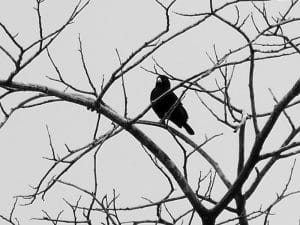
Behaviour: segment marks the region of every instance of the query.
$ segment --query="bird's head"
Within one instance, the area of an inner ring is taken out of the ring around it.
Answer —
[[[156,87],[163,87],[165,89],[170,89],[170,82],[167,76],[161,75],[157,77],[156,82]]]

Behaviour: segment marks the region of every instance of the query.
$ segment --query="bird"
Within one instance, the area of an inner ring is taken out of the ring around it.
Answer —
[[[188,114],[180,100],[173,92],[168,92],[171,87],[170,82],[167,76],[163,75],[159,75],[156,80],[155,88],[151,91],[150,99],[152,104],[152,108],[159,118],[164,120],[167,115],[167,119],[171,121],[175,124],[180,128],[184,128],[190,135],[194,135],[194,132],[190,125],[187,122],[188,118]],[[167,94],[160,98],[158,98],[167,92]]]

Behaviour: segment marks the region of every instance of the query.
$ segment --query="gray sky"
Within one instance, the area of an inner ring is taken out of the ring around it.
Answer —
[[[88,68],[96,85],[100,86],[103,74],[106,81],[119,64],[115,49],[119,51],[121,58],[125,60],[131,52],[163,29],[165,24],[163,11],[154,0],[106,1],[92,1],[75,22],[65,30],[49,49],[51,54],[66,80],[81,88],[89,88],[80,60],[78,36],[80,33]],[[35,185],[52,164],[43,158],[51,155],[46,127],[48,124],[55,148],[62,156],[66,151],[63,144],[67,144],[72,148],[77,148],[91,141],[97,117],[95,113],[89,112],[85,108],[67,103],[55,103],[49,105],[16,112],[4,127],[0,129],[0,138],[2,157],[0,157],[0,177],[2,181],[0,196],[0,214],[8,215],[14,201],[13,196],[32,193],[28,185]],[[112,195],[112,189],[116,189],[120,196],[120,206],[133,205],[146,202],[141,197],[157,200],[169,190],[166,181],[153,165],[137,141],[124,132],[106,143],[99,155],[100,193]],[[177,77],[183,79],[208,68],[212,65],[205,53],[213,54],[213,43],[220,55],[243,44],[241,37],[220,22],[210,20],[169,43],[152,55],[168,72]],[[205,149],[219,164],[231,181],[235,178],[238,148],[238,134],[217,122],[199,101],[192,91],[185,96],[183,103],[189,113],[189,122],[197,134],[191,138],[199,144],[207,137],[223,132],[223,136],[208,144]],[[271,88],[279,99],[286,93],[299,76],[297,69],[299,56],[291,56],[256,63],[255,72],[255,87],[257,99],[257,111],[261,113],[272,110],[274,102],[267,88]],[[7,26],[12,33],[18,34],[17,41],[26,46],[38,38],[37,17],[34,9],[35,1],[2,1],[0,3],[0,21]],[[41,209],[48,210],[54,216],[62,209],[67,208],[62,198],[75,202],[81,194],[63,185],[59,185],[47,194],[45,203],[39,200],[33,205],[26,207],[18,206],[16,213],[22,225],[42,223],[27,219],[42,216]],[[249,203],[249,212],[267,204],[276,198],[276,194],[284,188],[294,159],[290,158],[279,162],[266,177]],[[138,67],[125,76],[129,103],[129,116],[134,117],[149,105],[149,95],[155,83],[155,77]],[[75,6],[76,1],[46,0],[41,9],[45,33],[51,32],[63,23]],[[58,84],[46,78],[46,76],[55,77],[55,72],[46,55],[42,54],[29,67],[24,70],[17,80],[25,82],[41,83],[60,88]],[[248,65],[244,64],[236,68],[230,93],[234,104],[250,112],[248,88]],[[182,164],[182,152],[167,132],[158,128],[139,125],[141,129],[157,142],[180,168]],[[270,224],[281,224],[285,222],[296,225],[300,217],[297,208],[300,197],[296,195],[279,204],[275,209],[276,214]],[[85,188],[91,188],[92,165],[91,154],[78,163],[64,178],[69,181]],[[289,130],[286,120],[282,117],[264,148],[265,152],[271,151],[281,143]],[[122,114],[124,107],[121,85],[119,81],[108,93],[105,99],[116,111]],[[177,1],[172,11],[187,13],[203,11],[207,5],[196,1]],[[200,157],[191,164],[189,170],[191,177],[190,184],[195,189],[197,179],[200,169],[205,175],[211,167]],[[195,20],[171,14],[171,32],[175,31]],[[288,1],[273,1],[266,5],[275,16],[280,9],[287,8]],[[7,58],[0,53],[1,79],[11,71],[12,65],[7,62]],[[300,190],[299,167],[296,163],[294,178],[290,187],[291,191]],[[246,154],[249,154],[249,148],[253,142],[252,121],[248,122]],[[6,47],[16,55],[17,51],[0,31],[0,44]],[[9,110],[23,94],[16,94],[2,103]],[[221,76],[217,73],[210,78],[203,80],[203,85],[216,89],[215,79]],[[217,200],[224,194],[224,187],[218,178],[214,195]],[[299,125],[299,109],[288,110],[295,123]],[[149,58],[140,65],[149,69],[153,69],[153,61]],[[159,121],[154,113],[150,110],[143,119]],[[110,122],[104,119],[100,133],[110,126]],[[179,211],[186,203],[181,206],[172,206],[171,210]],[[224,15],[233,18],[233,11],[225,11]],[[211,101],[207,100],[216,111],[221,109]],[[247,11],[247,7],[241,7],[241,12]],[[140,212],[140,217],[150,212]],[[261,220],[250,224],[262,224]],[[260,120],[258,124],[263,125],[264,120]]]

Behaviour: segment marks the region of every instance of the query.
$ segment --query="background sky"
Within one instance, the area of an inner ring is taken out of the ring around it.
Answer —
[[[116,49],[120,52],[121,59],[125,59],[131,52],[163,29],[165,25],[164,12],[154,0],[93,1],[49,48],[53,58],[66,80],[76,86],[89,89],[80,60],[78,36],[80,35],[87,64],[93,80],[99,88],[103,77],[107,81],[110,75],[119,65]],[[67,152],[63,144],[67,144],[74,149],[92,141],[97,115],[83,107],[68,103],[55,103],[49,105],[16,112],[5,126],[0,129],[0,176],[1,180],[0,203],[0,214],[8,215],[14,201],[13,196],[32,193],[29,185],[36,185],[52,163],[43,158],[49,157],[51,153],[46,127],[50,130],[56,151],[60,154]],[[168,190],[167,182],[153,165],[137,141],[124,132],[105,144],[99,155],[100,195],[106,193],[111,196],[114,188],[120,195],[119,202],[121,206],[145,203],[141,196],[155,200],[163,196]],[[220,55],[243,44],[242,38],[231,29],[217,21],[211,19],[196,28],[162,47],[153,57],[170,73],[176,77],[183,79],[213,66],[205,53],[213,55],[213,44]],[[197,134],[191,138],[199,144],[207,137],[223,132],[223,136],[208,144],[205,149],[219,164],[231,181],[235,178],[238,148],[238,134],[217,122],[199,101],[193,92],[188,92],[183,103],[189,113],[189,122]],[[260,113],[272,110],[274,102],[267,88],[271,88],[279,100],[299,77],[298,69],[299,55],[257,62],[255,69],[255,88],[257,99],[257,111]],[[34,9],[36,1],[0,0],[0,20],[13,34],[18,34],[17,39],[22,45],[26,46],[38,39],[37,15]],[[48,210],[53,217],[66,206],[62,198],[75,202],[81,194],[62,185],[57,185],[46,197],[46,201],[37,200],[35,204],[28,206],[18,206],[15,213],[22,224],[43,224],[29,218],[42,216],[41,209]],[[154,76],[138,67],[125,76],[128,97],[129,117],[134,117],[149,105],[149,95],[155,84]],[[285,186],[294,159],[287,159],[277,163],[249,202],[248,210],[258,210],[260,206],[267,206]],[[72,0],[45,0],[41,9],[44,32],[49,33],[61,25],[70,14],[77,2]],[[45,76],[57,77],[46,55],[42,54],[18,76],[19,81],[45,84],[61,89],[61,85],[49,80]],[[248,64],[236,67],[231,89],[232,103],[250,112],[248,92]],[[141,129],[157,142],[180,168],[182,164],[182,152],[167,132],[161,129],[140,125]],[[297,224],[300,218],[298,207],[300,198],[297,194],[277,206],[271,224]],[[92,187],[92,160],[90,155],[81,160],[65,177],[66,180],[88,189]],[[276,126],[264,148],[264,152],[271,151],[282,142],[289,130],[284,117]],[[173,12],[191,13],[204,11],[208,7],[207,3],[189,0],[178,0],[172,9]],[[105,99],[117,112],[122,113],[124,109],[122,90],[119,82],[111,88]],[[190,166],[191,186],[196,187],[197,176],[201,170],[205,175],[211,167],[199,156]],[[171,16],[171,33],[196,20],[173,14]],[[2,52],[0,56],[1,79],[7,76],[13,67]],[[288,1],[272,1],[266,6],[277,17],[279,11],[288,7]],[[296,163],[294,178],[290,187],[291,191],[300,190],[299,167]],[[16,56],[17,52],[1,30],[0,35],[0,43]],[[23,94],[16,94],[2,102],[7,110],[14,106]],[[248,121],[246,155],[253,141],[252,124]],[[218,178],[214,195],[217,200],[224,194],[224,188]],[[214,78],[221,76],[216,73],[212,78],[202,81],[207,87],[216,88]],[[299,108],[287,111],[299,126]],[[140,65],[149,69],[153,69],[153,61],[149,58]],[[154,113],[150,110],[143,119],[159,121]],[[234,10],[227,10],[222,14],[228,18],[234,18]],[[104,119],[100,133],[110,126],[110,122]],[[171,207],[174,212],[180,210],[187,202]],[[222,109],[204,97],[216,111]],[[249,11],[246,4],[240,7],[241,13]],[[150,213],[141,211],[137,217]],[[249,224],[262,224],[260,220]],[[299,31],[291,28],[290,34]],[[259,120],[261,127],[265,120]],[[224,1],[215,1],[216,5]],[[300,10],[293,12],[299,15]]]

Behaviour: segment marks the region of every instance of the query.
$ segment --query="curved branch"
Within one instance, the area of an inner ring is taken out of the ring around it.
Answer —
[[[114,111],[114,110],[104,103],[101,103],[99,108],[97,108],[98,113],[102,114],[110,120],[116,123],[122,127],[132,135],[153,154],[157,157],[159,161],[163,164],[172,175],[180,187],[183,192],[187,197],[189,201],[192,205],[201,218],[207,217],[208,210],[205,208],[180,171],[174,163],[164,151],[153,141],[144,133],[133,124],[130,123],[124,118]],[[86,97],[81,95],[75,94],[71,94],[67,93],[45,86],[34,84],[27,84],[13,81],[8,83],[4,80],[0,80],[0,87],[17,89],[25,91],[41,92],[50,96],[54,96],[70,102],[78,104],[84,106],[88,108],[92,108],[95,104],[95,100]]]
[[[252,148],[251,153],[244,167],[239,176],[234,183],[230,189],[221,200],[217,206],[212,209],[213,212],[218,215],[224,208],[234,197],[238,190],[240,190],[242,186],[245,182],[258,161],[259,161],[259,155],[265,142],[271,131],[278,119],[280,115],[288,104],[298,95],[300,94],[300,77],[294,85],[290,90],[279,102],[275,107],[271,115],[258,135]]]

